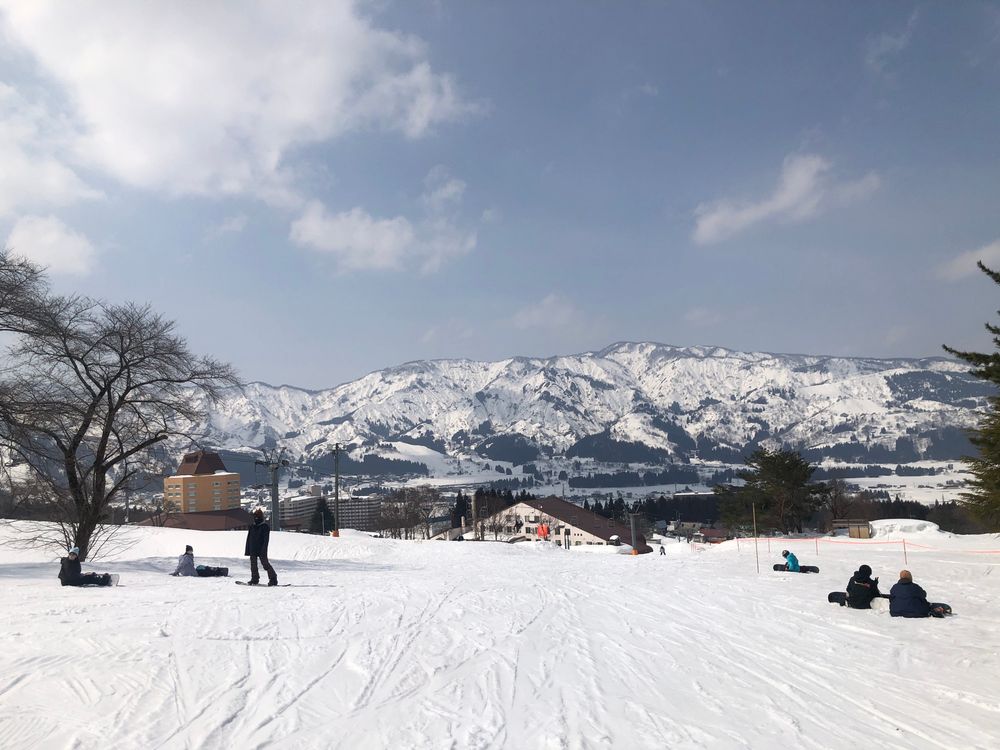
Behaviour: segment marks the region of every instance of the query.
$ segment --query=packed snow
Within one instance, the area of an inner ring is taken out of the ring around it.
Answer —
[[[121,587],[105,589],[59,587],[57,555],[12,547],[16,525],[0,528],[0,747],[9,748],[603,748],[996,748],[1000,737],[1000,572],[1000,537],[946,535],[930,527],[882,521],[873,541],[840,538],[739,540],[708,548],[669,541],[664,555],[583,554],[538,543],[402,542],[347,531],[341,538],[272,533],[270,555],[284,589],[233,586],[247,575],[243,533],[129,528],[116,558],[85,564],[83,569],[121,573]],[[905,563],[918,583],[957,613],[952,619],[902,620],[827,604],[827,592],[842,589],[859,563],[871,564],[886,590]],[[196,563],[229,566],[232,578],[170,578],[185,543],[194,545]],[[822,570],[818,576],[771,572],[783,546]]]

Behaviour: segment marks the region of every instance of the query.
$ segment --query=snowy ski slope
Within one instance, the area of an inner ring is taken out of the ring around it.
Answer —
[[[120,572],[123,586],[115,589],[60,588],[53,555],[11,549],[9,526],[0,530],[0,748],[457,748],[997,748],[1000,742],[1000,558],[998,537],[957,537],[905,524],[885,527],[875,544],[857,545],[806,540],[758,542],[762,573],[756,574],[752,542],[704,549],[673,543],[667,555],[582,554],[535,545],[389,541],[350,532],[341,539],[272,534],[272,558],[285,589],[235,587],[232,579],[178,579],[167,576],[186,543],[194,545],[197,563],[227,565],[244,580],[243,533],[131,529],[133,546],[116,560],[83,567]],[[948,620],[901,620],[826,604],[827,591],[843,588],[858,563],[870,563],[886,589],[903,565],[902,538],[907,538],[908,566],[933,599],[949,601],[958,615]],[[803,563],[821,565],[819,576],[769,572],[782,544],[795,550]]]

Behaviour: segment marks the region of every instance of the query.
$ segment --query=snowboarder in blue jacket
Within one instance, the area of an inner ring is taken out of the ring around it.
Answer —
[[[786,569],[791,572],[800,572],[800,567],[798,559],[794,554],[787,550],[783,550],[782,555],[786,562]]]

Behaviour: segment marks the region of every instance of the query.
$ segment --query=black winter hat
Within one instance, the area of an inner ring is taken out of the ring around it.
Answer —
[[[185,552],[186,553],[193,553],[193,547],[190,545],[186,545]]]
[[[858,572],[861,576],[870,577],[872,572],[872,570],[870,566],[864,564],[859,567]]]
[[[781,553],[783,557],[787,557],[789,555],[789,551],[787,550],[783,550],[782,553]]]

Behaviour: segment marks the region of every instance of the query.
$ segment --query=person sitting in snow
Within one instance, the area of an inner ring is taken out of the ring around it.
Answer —
[[[800,567],[798,559],[794,554],[787,550],[783,550],[781,554],[786,561],[785,568],[791,572],[800,572]]]
[[[193,558],[193,549],[191,545],[187,545],[184,553],[178,559],[178,564],[176,570],[169,575],[176,576],[215,577],[223,577],[228,576],[228,568],[213,567],[201,565],[195,566]]]
[[[79,548],[75,546],[68,550],[67,557],[61,558],[61,567],[58,575],[62,586],[111,586],[113,577],[109,574],[88,573],[84,575],[81,571],[81,563],[79,559]]]
[[[854,574],[848,583],[846,591],[847,595],[846,602],[847,606],[857,609],[871,609],[871,603],[875,598],[888,597],[880,592],[878,588],[878,578],[871,578],[872,570],[870,566],[862,564]]]
[[[931,616],[942,617],[951,613],[951,607],[945,604],[928,602],[925,591],[918,585],[914,583],[911,572],[907,570],[901,570],[899,581],[891,587],[889,596],[890,602],[890,613],[891,617],[922,618]]]
[[[193,549],[191,545],[187,545],[184,553],[178,559],[177,569],[170,575],[175,576],[197,576],[197,572],[193,560]]]

